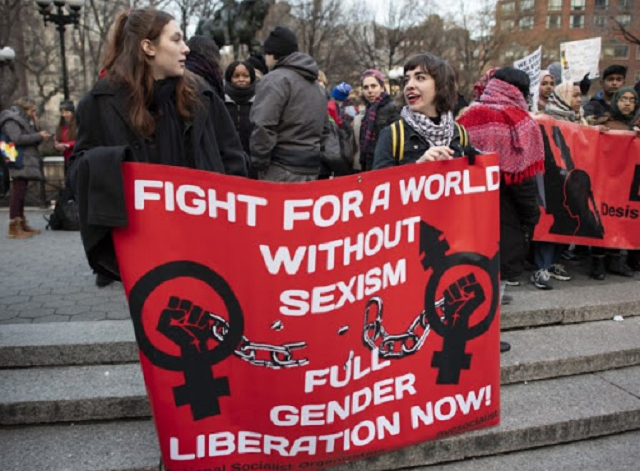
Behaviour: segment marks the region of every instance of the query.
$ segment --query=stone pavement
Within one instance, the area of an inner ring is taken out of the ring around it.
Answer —
[[[104,288],[95,287],[95,276],[86,262],[79,232],[44,231],[46,223],[42,216],[52,211],[31,210],[27,212],[27,218],[32,226],[43,230],[43,234],[24,240],[10,240],[5,237],[9,218],[8,211],[4,207],[0,212],[0,304],[0,324],[63,322],[72,321],[120,320],[129,318],[123,288],[119,282]]]
[[[119,282],[104,288],[95,287],[95,276],[87,264],[78,232],[44,231],[46,223],[42,216],[51,211],[34,210],[28,211],[27,217],[33,226],[43,230],[42,234],[26,240],[10,240],[5,237],[8,223],[8,212],[5,207],[0,212],[0,282],[0,324],[63,322],[75,321],[123,320],[129,318],[123,288]],[[593,286],[601,290],[603,286],[611,285],[611,293],[638,289],[639,275],[632,279],[609,275],[604,283],[592,280],[586,276],[586,261],[581,264],[575,263],[566,266],[574,278],[571,282],[554,282],[555,289],[552,296],[536,289],[528,281],[529,272],[522,276],[522,287],[508,287],[508,293],[513,295],[516,308],[520,297],[521,302],[544,305],[547,299],[556,307],[586,295],[580,288]],[[557,296],[556,291],[562,291],[565,295]]]

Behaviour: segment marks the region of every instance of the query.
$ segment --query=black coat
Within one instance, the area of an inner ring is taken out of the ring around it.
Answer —
[[[254,98],[244,104],[236,104],[230,96],[226,95],[225,98],[225,105],[233,123],[239,136],[242,147],[246,154],[250,156],[250,142],[252,127],[250,120],[250,113]]]
[[[538,191],[534,178],[529,178],[518,184],[507,185],[502,178],[500,188],[500,238],[501,276],[504,280],[519,277],[524,270],[524,263],[533,231],[540,218],[540,209],[538,201]]]
[[[387,97],[383,102],[378,109],[376,117],[374,129],[379,141],[382,130],[400,118],[400,114],[394,103],[393,99],[391,97]],[[371,170],[373,167],[374,153],[373,149],[370,154],[365,156],[361,150],[360,157],[360,162],[362,170]],[[366,126],[365,120],[363,118],[362,127]],[[368,110],[368,106],[365,112],[365,117]],[[366,128],[365,130],[360,132],[366,132]]]
[[[100,146],[130,146],[134,162],[153,162],[154,143],[137,135],[128,119],[127,93],[124,88],[115,86],[105,79],[101,79],[94,87],[79,103],[76,114],[77,136],[72,160],[83,151]],[[203,105],[195,110],[195,116],[192,122],[185,124],[185,146],[191,155],[197,169],[233,175],[247,176],[246,157],[236,133],[233,123],[221,99],[209,88],[200,82],[198,91]]]
[[[379,136],[375,151],[372,169],[376,170],[403,164],[415,163],[430,147],[429,143],[415,131],[415,129],[409,125],[403,120],[401,120],[404,128],[405,143],[403,157],[399,163],[393,156],[391,127],[384,128]],[[470,155],[474,156],[478,152],[470,146],[462,148],[459,132],[455,126],[453,138],[449,146],[454,152],[454,157],[460,157],[464,155]]]

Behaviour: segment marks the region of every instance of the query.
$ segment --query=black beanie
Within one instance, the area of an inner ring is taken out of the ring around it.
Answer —
[[[245,61],[252,65],[255,69],[260,71],[264,75],[268,74],[268,69],[264,60],[264,56],[260,53],[252,53],[250,57]]]
[[[70,111],[74,113],[75,113],[75,107],[73,101],[67,100],[63,100],[60,104],[60,111]]]
[[[264,50],[265,54],[271,54],[280,57],[284,57],[294,52],[298,51],[298,41],[296,36],[289,28],[278,26],[268,36],[264,43]]]

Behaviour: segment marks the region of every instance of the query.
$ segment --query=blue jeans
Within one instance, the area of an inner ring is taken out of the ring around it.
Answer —
[[[549,270],[552,265],[556,263],[559,259],[563,249],[563,245],[555,243],[545,242],[533,242],[534,256],[534,263],[536,271],[542,269]]]

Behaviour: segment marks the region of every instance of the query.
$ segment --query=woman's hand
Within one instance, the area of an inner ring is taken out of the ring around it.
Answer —
[[[450,160],[453,158],[454,151],[446,146],[435,146],[430,148],[418,159],[416,163],[419,163],[435,161]]]
[[[48,131],[44,130],[42,131],[39,132],[39,133],[42,137],[44,140],[48,140],[52,135]]]
[[[66,145],[57,141],[56,141],[54,145],[54,147],[56,150],[61,152],[65,150],[66,146]]]
[[[610,131],[610,130],[607,126],[601,125],[599,125],[598,128],[601,133],[606,133]]]

